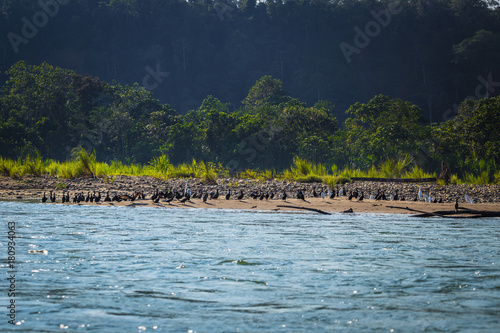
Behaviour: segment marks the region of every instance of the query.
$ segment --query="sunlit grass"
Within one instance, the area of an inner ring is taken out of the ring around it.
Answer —
[[[37,177],[48,176],[66,179],[85,177],[96,177],[109,181],[119,175],[130,176],[148,176],[160,179],[189,178],[196,178],[206,183],[216,183],[217,179],[230,177],[229,170],[223,168],[221,164],[193,160],[189,163],[173,165],[166,155],[155,157],[146,165],[134,163],[124,163],[120,161],[104,162],[97,162],[95,152],[89,153],[83,147],[73,151],[72,159],[64,162],[59,162],[49,159],[43,160],[39,153],[15,160],[0,157],[0,175],[17,179],[27,176],[33,176]],[[279,173],[274,170],[253,170],[249,169],[239,173],[234,177],[246,179],[267,180],[275,179],[307,183],[318,182],[327,184],[331,187],[349,182],[353,177],[372,178],[409,178],[416,179],[436,177],[436,173],[429,173],[413,163],[409,157],[405,157],[399,160],[389,159],[380,164],[378,168],[374,166],[366,170],[355,168],[345,168],[341,169],[336,165],[327,166],[323,164],[316,164],[300,158],[296,158],[291,166]],[[463,174],[461,178],[455,174],[451,175],[450,184],[474,184],[478,185],[493,184],[500,184],[500,171],[493,172],[490,165],[478,163],[478,174],[467,172]]]

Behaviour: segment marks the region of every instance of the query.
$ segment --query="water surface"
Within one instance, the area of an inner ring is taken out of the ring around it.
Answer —
[[[2,273],[6,277],[7,221],[16,221],[18,238],[16,249],[17,271],[17,327],[7,324],[7,310],[3,305],[0,325],[2,331],[47,332],[317,332],[331,331],[352,332],[493,332],[500,330],[500,219],[421,219],[400,215],[329,215],[218,210],[71,206],[13,202],[0,202],[0,217],[3,233],[0,242]],[[0,303],[6,305],[9,301],[6,292],[1,292]],[[2,277],[2,291],[9,283]]]

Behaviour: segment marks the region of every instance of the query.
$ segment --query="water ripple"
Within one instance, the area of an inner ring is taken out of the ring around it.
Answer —
[[[498,220],[417,219],[401,215],[318,215],[214,210],[99,207],[48,205],[34,203],[0,202],[0,220],[15,221],[18,240],[16,255],[19,283],[17,320],[22,327],[6,327],[7,331],[41,332],[68,331],[109,332],[123,331],[194,332],[274,332],[280,330],[288,332],[333,331],[351,332],[424,331],[496,331],[500,325],[500,249]],[[6,241],[1,239],[0,251],[6,252]],[[2,257],[0,266],[6,267],[7,261]]]

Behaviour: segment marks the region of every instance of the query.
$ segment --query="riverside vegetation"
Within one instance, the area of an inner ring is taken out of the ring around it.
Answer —
[[[121,162],[114,161],[109,164],[105,162],[97,162],[95,152],[90,153],[81,147],[73,150],[73,158],[65,162],[59,162],[48,159],[43,160],[38,152],[34,157],[28,156],[24,159],[13,160],[6,158],[0,157],[0,175],[18,179],[28,176],[43,177],[52,177],[64,179],[71,179],[85,177],[101,178],[104,182],[112,182],[116,176],[148,176],[164,180],[182,178],[196,178],[206,183],[213,183],[219,178],[228,178],[232,177],[245,179],[268,180],[272,179],[306,183],[324,183],[332,188],[336,185],[351,182],[351,177],[389,178],[407,178],[416,179],[436,177],[436,173],[427,173],[416,165],[410,168],[411,161],[408,156],[397,161],[390,159],[381,164],[379,168],[373,167],[368,170],[345,168],[340,170],[335,164],[330,167],[320,164],[315,164],[296,156],[291,167],[281,172],[274,170],[247,170],[236,172],[226,169],[220,164],[193,160],[189,163],[184,163],[176,165],[171,164],[167,156],[163,155],[152,159],[147,165],[135,164],[125,164]],[[494,174],[494,181],[490,182],[486,174],[476,176],[467,173],[465,178],[460,179],[455,175],[451,176],[451,184],[470,184],[485,185],[491,183],[500,184],[500,170]]]
[[[238,110],[231,111],[230,105],[208,95],[199,108],[182,115],[154,98],[151,92],[137,85],[125,86],[115,83],[110,84],[95,78],[45,64],[34,66],[21,61],[7,71],[9,78],[3,87],[0,102],[0,173],[7,176],[42,175],[70,178],[85,176],[146,175],[162,178],[183,177],[199,177],[213,180],[235,170],[245,170],[244,177],[282,178],[309,181],[345,182],[351,177],[400,177],[423,178],[437,173],[443,161],[451,167],[452,183],[491,184],[499,182],[500,176],[500,97],[464,100],[455,118],[439,123],[425,124],[421,110],[410,102],[378,95],[366,103],[355,103],[346,110],[347,119],[341,125],[333,115],[335,106],[325,100],[309,106],[284,91],[280,80],[265,75],[256,82]]]

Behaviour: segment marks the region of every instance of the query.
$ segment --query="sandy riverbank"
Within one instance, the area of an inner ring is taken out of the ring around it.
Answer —
[[[188,187],[193,192],[209,193],[217,189],[221,193],[217,200],[192,199],[184,203],[174,200],[168,204],[163,198],[156,204],[150,199],[155,190],[174,189],[181,191],[186,187],[186,180],[178,179],[164,181],[148,177],[138,177],[118,176],[111,181],[87,178],[73,180],[50,178],[25,178],[18,180],[0,176],[0,199],[13,200],[41,200],[44,192],[48,195],[51,190],[56,194],[56,203],[61,203],[61,195],[68,192],[71,198],[77,193],[102,193],[102,199],[100,203],[86,202],[79,204],[104,206],[108,205],[130,207],[138,206],[196,208],[290,211],[297,210],[280,206],[285,205],[305,207],[330,212],[342,212],[351,208],[356,213],[412,213],[407,210],[392,207],[408,207],[415,210],[425,211],[454,210],[455,199],[459,197],[460,207],[477,210],[492,211],[500,211],[500,186],[481,186],[455,185],[441,186],[434,184],[411,184],[360,182],[340,186],[348,193],[356,189],[366,197],[362,202],[355,199],[348,200],[347,196],[328,198],[321,198],[321,193],[329,190],[326,185],[317,183],[307,184],[274,180],[232,179],[219,179],[216,184],[205,184],[196,179],[187,180]],[[147,196],[145,200],[110,202],[103,201],[106,192],[110,192],[110,196],[140,192]],[[405,201],[384,200],[369,200],[370,194],[376,194],[378,190],[384,191],[388,197],[397,190],[400,198],[405,196]],[[443,203],[431,203],[413,200],[418,196],[419,185],[423,193],[443,201]],[[253,199],[248,196],[252,193],[275,193],[274,199]],[[242,200],[237,200],[234,195],[228,200],[224,199],[228,190],[237,194],[242,190],[246,194]],[[296,193],[300,188],[306,195],[305,201],[296,199]],[[475,204],[465,203],[465,193],[475,200]],[[281,200],[283,191],[287,191],[288,197],[286,201]],[[313,197],[313,190],[320,195],[320,197]]]
[[[297,199],[277,200],[258,200],[249,199],[239,200],[233,199],[227,200],[221,198],[204,202],[200,199],[193,199],[184,203],[175,200],[170,203],[166,203],[163,199],[159,203],[154,203],[150,200],[144,200],[113,202],[106,202],[92,203],[88,202],[80,203],[82,205],[105,206],[130,207],[154,207],[179,208],[231,209],[275,211],[300,211],[302,210],[283,206],[296,206],[321,210],[327,212],[343,212],[350,209],[355,213],[403,214],[416,214],[404,209],[406,207],[416,210],[425,211],[454,210],[454,204],[450,203],[436,204],[421,202],[395,201],[387,201],[365,200],[361,201],[353,200],[350,201],[345,197],[338,199],[306,198],[305,201]],[[500,210],[500,204],[496,203],[483,203],[481,204],[461,204],[460,207],[477,210],[492,211],[496,211]],[[395,207],[400,207],[403,209],[393,208]],[[75,205],[71,203],[67,205]]]

